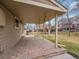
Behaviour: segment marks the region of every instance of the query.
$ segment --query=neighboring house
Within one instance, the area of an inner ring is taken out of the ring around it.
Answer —
[[[71,31],[79,31],[79,16],[75,16],[71,18],[68,19],[70,20],[66,19],[61,19],[58,23],[59,30],[65,30],[65,31],[69,30],[69,27]]]
[[[51,25],[47,24],[37,24],[36,28],[37,26],[37,30],[44,32],[43,31],[49,32],[47,31],[51,29]]]

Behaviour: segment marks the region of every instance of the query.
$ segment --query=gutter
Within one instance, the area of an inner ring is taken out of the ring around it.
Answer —
[[[67,12],[68,9],[61,4],[55,0],[47,0],[50,1],[52,3],[53,3],[62,9],[63,9],[64,12]]]

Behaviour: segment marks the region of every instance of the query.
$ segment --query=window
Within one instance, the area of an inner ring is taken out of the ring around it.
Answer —
[[[19,20],[17,19],[15,19],[15,28],[18,29],[19,29]]]
[[[19,27],[19,22],[16,18],[15,23],[16,21],[16,27]]]

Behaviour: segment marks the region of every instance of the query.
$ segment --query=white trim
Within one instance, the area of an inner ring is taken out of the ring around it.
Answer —
[[[55,42],[56,46],[54,47],[58,48],[58,25],[57,14],[56,17],[55,21],[56,23],[55,22],[56,28],[56,32],[55,36],[56,40],[56,44]]]

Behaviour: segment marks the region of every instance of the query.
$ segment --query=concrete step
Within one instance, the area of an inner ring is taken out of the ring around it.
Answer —
[[[50,49],[45,51],[40,55],[37,56],[31,59],[43,59],[51,57],[60,55],[66,53],[66,50],[63,48],[53,48],[55,49]]]
[[[56,56],[45,58],[43,59],[76,59],[76,58],[67,53],[66,53]]]

